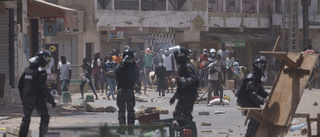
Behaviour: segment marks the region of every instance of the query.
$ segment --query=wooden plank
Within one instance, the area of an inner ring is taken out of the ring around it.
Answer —
[[[271,55],[275,56],[278,60],[286,65],[291,68],[296,68],[298,67],[295,62],[290,59],[287,57],[287,53],[285,52],[276,52],[264,51],[260,51],[260,53],[265,54]]]
[[[307,127],[308,135],[306,136],[310,137],[311,135],[311,127],[310,114],[307,114],[307,118],[306,119],[307,123]]]
[[[240,107],[242,108],[237,108],[237,110],[255,110],[259,111],[263,110],[263,108],[259,108],[245,107]]]
[[[257,111],[250,111],[251,114],[249,115],[260,123],[260,124],[268,129],[272,129],[274,125],[271,121],[270,121],[264,116],[259,112]]]
[[[319,137],[320,135],[320,113],[318,113],[317,116],[317,136]]]
[[[279,35],[274,46],[273,50],[271,51],[275,52],[276,49],[278,49],[280,38],[280,37]]]
[[[318,58],[319,54],[305,54],[301,55],[301,53],[297,52],[289,52],[285,58],[283,53],[277,53],[269,53],[271,54],[284,59],[285,60],[291,60],[292,63],[285,62],[287,66],[282,65],[282,66],[279,72],[279,78],[277,83],[274,83],[274,89],[272,94],[269,98],[269,103],[266,104],[264,110],[262,111],[262,115],[275,125],[282,125],[283,128],[289,127],[290,124],[297,108],[310,76],[311,75],[304,75],[305,72],[287,73],[284,72],[284,69],[290,68],[293,69],[299,66],[299,69],[303,70],[307,70],[311,72]],[[274,129],[269,129],[263,126],[259,126],[256,133],[255,137],[268,137],[269,133],[273,132]],[[287,131],[288,130],[276,130],[273,136],[285,136]],[[289,65],[287,64],[291,64],[291,68]]]

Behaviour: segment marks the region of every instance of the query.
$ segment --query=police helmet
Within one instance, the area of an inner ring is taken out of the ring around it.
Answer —
[[[123,52],[122,56],[125,63],[133,63],[134,61],[134,53],[131,49],[127,49]]]
[[[48,51],[44,51],[42,50],[40,51],[36,54],[37,55],[29,59],[29,62],[33,63],[38,64],[42,67],[45,67],[47,64],[48,63],[51,61],[51,53]]]
[[[170,47],[169,50],[172,54],[173,53],[176,60],[178,64],[180,64],[187,58],[189,54],[189,50],[188,50],[185,48],[178,45],[179,46]]]
[[[265,69],[267,65],[267,61],[263,58],[258,58],[254,60],[253,64],[253,68],[254,70],[259,72],[259,73],[263,74]]]

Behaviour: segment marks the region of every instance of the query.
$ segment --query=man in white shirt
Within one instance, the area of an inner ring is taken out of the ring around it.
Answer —
[[[229,55],[229,52],[226,48],[225,43],[221,43],[221,49],[217,51],[217,54],[220,55],[221,59],[221,62],[223,66],[222,67],[223,80],[223,84],[225,84],[226,76],[226,60]]]
[[[214,92],[214,96],[220,96],[220,101],[223,106],[224,104],[222,99],[223,97],[223,88],[221,82],[222,84],[222,78],[221,74],[222,68],[222,64],[220,58],[221,58],[220,55],[216,55],[214,59],[211,58],[207,59],[211,62],[205,69],[209,69],[208,72],[208,79],[211,85],[211,89],[208,90],[207,104],[211,100],[212,92],[213,90]]]
[[[61,62],[58,63],[57,70],[57,82],[59,77],[60,77],[61,86],[61,90],[60,93],[65,92],[63,91],[68,91],[68,85],[70,84],[71,74],[71,65],[67,60],[66,62],[66,58],[65,56],[61,56]]]

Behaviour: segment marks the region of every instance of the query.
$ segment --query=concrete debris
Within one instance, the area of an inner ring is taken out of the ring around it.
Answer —
[[[147,109],[145,109],[145,113],[152,113],[152,110],[157,108],[155,107],[147,107]]]
[[[209,112],[199,112],[199,115],[209,115]]]
[[[225,114],[225,112],[223,111],[214,111],[214,114]]]
[[[138,110],[140,111],[136,111],[135,114],[135,118],[138,118],[145,115],[145,111],[143,110]]]
[[[200,101],[199,104],[207,104],[207,101]]]
[[[305,129],[302,129],[300,134],[302,135],[306,135],[308,132],[307,128],[303,128]]]
[[[7,127],[6,130],[6,136],[9,137],[18,137],[19,133],[19,128],[21,127]],[[27,137],[31,137],[32,132],[29,128]]]
[[[211,126],[211,123],[201,122],[201,124],[199,125],[204,126]]]
[[[135,96],[135,100],[138,102],[148,102],[148,99],[142,96]]]
[[[105,111],[104,107],[103,107],[96,103],[92,102],[87,102],[85,106],[85,111],[88,112],[104,112]]]
[[[114,113],[117,109],[115,107],[111,106],[107,106],[104,110],[106,111],[104,112],[109,112]]]
[[[201,130],[201,133],[212,133],[214,131],[210,130]]]
[[[318,106],[318,104],[319,103],[315,102],[314,101],[313,106]]]
[[[165,114],[169,114],[169,111],[167,110],[165,110],[153,109],[152,112],[153,113]]]

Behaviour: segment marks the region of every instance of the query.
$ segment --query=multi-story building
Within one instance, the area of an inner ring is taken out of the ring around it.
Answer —
[[[57,36],[40,36],[43,42],[42,46],[48,43],[55,43],[59,45],[59,57],[64,54],[73,65],[80,65],[83,57],[92,58],[95,52],[100,50],[103,56],[114,48],[119,48],[121,52],[125,45],[130,45],[131,48],[137,51],[150,47],[154,50],[175,45],[180,45],[199,51],[204,48],[212,48],[219,49],[220,42],[225,42],[228,49],[236,51],[241,65],[250,65],[253,59],[260,56],[259,50],[271,50],[278,35],[282,36],[283,16],[283,12],[289,0],[78,0],[74,1],[66,0],[51,0],[62,6],[77,10],[77,14],[79,27],[76,29],[72,29],[64,27],[62,19],[57,19],[58,29]],[[26,2],[22,0],[22,17],[18,18],[18,23],[21,27],[23,35],[18,38],[18,49],[19,57],[15,58],[21,62],[17,64],[18,71],[18,75],[28,64],[26,60],[29,54],[27,47],[24,50],[25,44],[24,35],[27,35],[30,24],[27,15],[28,9]],[[319,8],[320,2],[317,0],[313,0],[309,7],[309,41],[314,47],[316,51],[319,51],[319,35],[318,28],[320,28]],[[299,38],[300,43],[302,43],[302,9],[299,0],[294,0],[299,2],[298,10],[299,16],[298,21],[300,33]],[[297,46],[292,50],[297,51],[302,51],[302,44]],[[74,73],[81,72],[80,68],[75,67]],[[284,51],[289,48],[282,46]]]

